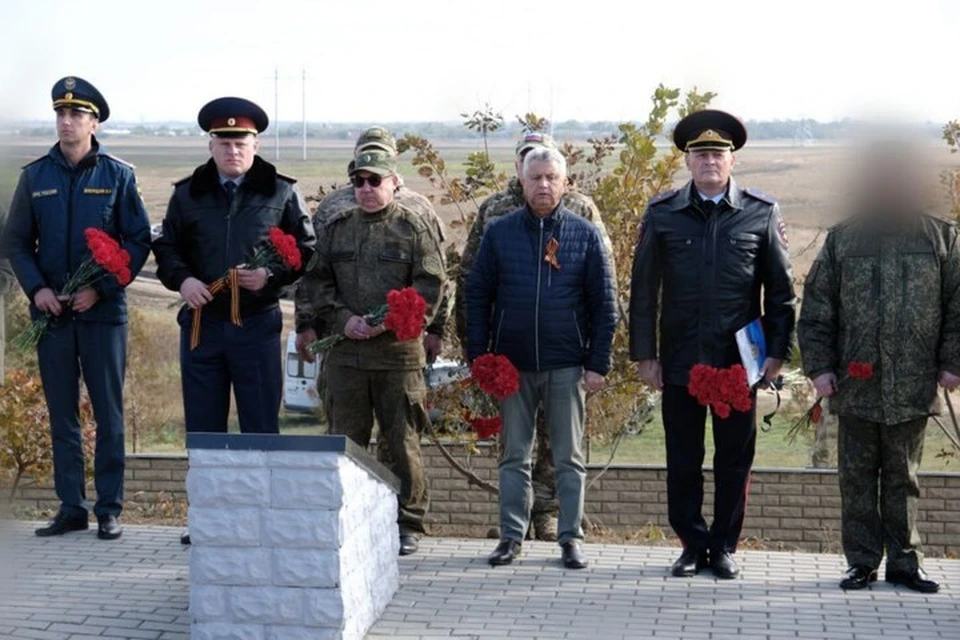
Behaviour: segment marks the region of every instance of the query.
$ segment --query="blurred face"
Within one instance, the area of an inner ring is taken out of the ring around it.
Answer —
[[[249,134],[242,137],[214,137],[210,139],[209,148],[220,175],[230,178],[236,178],[246,173],[252,166],[254,159],[259,147],[259,139],[255,136]]]
[[[735,158],[730,150],[704,149],[698,150],[690,150],[686,155],[686,164],[691,173],[695,185],[699,191],[707,195],[715,195],[724,191],[729,181],[732,169],[735,163]]]
[[[523,173],[521,178],[525,199],[533,213],[538,216],[547,216],[559,205],[566,189],[566,176],[560,168],[551,162],[536,161],[531,163]]]
[[[86,112],[74,110],[67,107],[61,107],[56,110],[56,124],[59,141],[64,145],[71,146],[88,142],[97,129],[99,121],[95,115]]]
[[[393,202],[398,182],[397,175],[383,176],[362,170],[353,174],[351,180],[354,186],[355,198],[360,208],[369,213],[373,213],[383,209]]]

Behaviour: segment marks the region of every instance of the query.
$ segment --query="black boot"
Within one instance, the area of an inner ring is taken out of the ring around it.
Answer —
[[[39,537],[46,537],[57,536],[74,531],[87,530],[89,526],[88,516],[78,517],[69,517],[59,511],[56,516],[44,526],[35,530],[35,535]]]
[[[878,575],[876,570],[864,565],[856,565],[849,568],[845,574],[839,585],[841,589],[848,590],[857,590],[866,588],[871,583],[877,580]]]
[[[117,517],[112,515],[98,517],[98,527],[97,538],[104,540],[113,540],[118,538],[122,535],[123,529]]]
[[[892,571],[888,570],[885,575],[885,581],[892,584],[900,585],[912,590],[922,593],[937,593],[940,587],[937,582],[929,578],[923,569],[919,567],[913,571]]]
[[[519,556],[521,551],[521,543],[513,540],[502,540],[498,545],[494,551],[488,558],[489,564],[493,566],[501,566],[511,564],[515,558]]]
[[[671,574],[675,577],[689,577],[695,575],[702,569],[708,565],[707,551],[690,548],[685,548],[682,554],[674,563],[671,568]]]

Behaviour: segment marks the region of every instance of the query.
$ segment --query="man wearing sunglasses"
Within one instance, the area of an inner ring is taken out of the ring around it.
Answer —
[[[388,292],[413,286],[426,302],[428,326],[435,313],[444,288],[445,270],[440,244],[423,216],[395,201],[398,181],[395,156],[376,148],[359,153],[350,176],[358,206],[323,223],[316,254],[302,278],[299,294],[316,315],[299,318],[313,326],[318,322],[347,338],[328,351],[325,361],[327,383],[326,406],[330,433],[346,435],[363,447],[369,446],[375,416],[380,429],[379,457],[400,478],[399,515],[400,555],[416,553],[427,506],[427,484],[420,449],[420,435],[427,423],[423,369],[427,361],[422,340],[399,341],[381,325],[371,326],[364,316],[385,303]]]
[[[529,132],[521,139],[516,148],[516,176],[510,180],[507,189],[492,195],[483,202],[471,227],[462,253],[457,283],[456,308],[456,329],[462,345],[466,345],[466,328],[467,320],[465,297],[467,279],[485,231],[493,221],[502,216],[524,207],[526,203],[520,178],[524,159],[532,150],[545,148],[556,149],[556,143],[550,135],[539,132]],[[538,412],[534,466],[532,471],[534,498],[531,516],[531,535],[540,541],[557,541],[558,505],[556,497],[552,456],[545,423],[542,412]],[[592,199],[580,193],[567,189],[562,197],[563,204],[569,211],[594,223],[598,229],[612,261],[612,246],[599,211]]]
[[[446,227],[435,211],[429,199],[405,186],[401,176],[397,175],[398,184],[394,197],[397,203],[414,212],[422,215],[442,246],[446,239]],[[353,184],[348,184],[329,193],[319,204],[313,216],[313,223],[318,237],[324,223],[347,213],[358,205]],[[299,287],[296,303],[297,315],[297,349],[302,358],[313,363],[314,356],[306,347],[326,332],[323,326],[312,326],[307,319],[315,316],[305,295],[300,295]],[[448,316],[450,292],[445,290],[445,295],[439,306],[435,318],[427,328],[424,343],[428,363],[432,363],[440,354],[443,348],[443,337]],[[395,137],[383,126],[372,126],[363,131],[357,140],[354,151],[354,159],[362,152],[370,150],[381,150],[395,157],[398,153]],[[352,170],[355,160],[351,160],[348,170],[348,175]]]

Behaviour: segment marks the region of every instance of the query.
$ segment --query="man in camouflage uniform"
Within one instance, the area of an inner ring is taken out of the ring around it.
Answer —
[[[875,579],[886,546],[886,581],[925,593],[937,592],[939,585],[924,573],[916,523],[919,492],[917,473],[921,460],[925,427],[939,385],[950,390],[960,385],[960,305],[960,249],[955,225],[920,213],[909,162],[899,157],[900,150],[872,160],[869,176],[854,216],[832,229],[807,278],[799,326],[799,336],[804,368],[820,395],[830,398],[831,408],[839,417],[838,468],[842,502],[842,545],[850,568],[839,585],[845,589],[862,589]],[[847,373],[850,363],[872,364],[873,372],[869,379],[853,378]]]
[[[359,205],[326,220],[321,230],[317,251],[301,282],[301,293],[318,318],[304,318],[312,324],[318,319],[333,332],[346,336],[324,358],[327,378],[326,405],[330,433],[346,435],[365,448],[371,439],[374,417],[379,425],[385,463],[401,480],[399,523],[401,556],[413,553],[418,549],[417,536],[424,532],[423,521],[428,504],[428,489],[420,448],[420,435],[428,421],[425,405],[425,350],[420,340],[399,341],[381,325],[369,326],[363,316],[384,303],[390,291],[413,286],[427,302],[428,320],[432,319],[441,297],[445,276],[444,261],[438,240],[423,217],[395,201],[397,181],[395,157],[382,150],[367,150],[357,156],[351,177]]]
[[[482,203],[472,225],[462,254],[457,283],[456,310],[456,325],[461,344],[466,344],[466,303],[462,294],[465,290],[470,268],[479,249],[484,232],[495,219],[521,208],[526,204],[519,178],[524,157],[532,150],[539,147],[557,148],[552,136],[536,132],[526,134],[518,144],[516,151],[516,176],[510,179],[507,189],[491,196]],[[556,541],[558,507],[555,492],[552,456],[542,412],[538,412],[536,440],[536,452],[532,478],[534,493],[534,502],[531,515],[533,533],[538,540]],[[572,212],[593,222],[598,228],[612,262],[612,246],[598,209],[590,197],[569,190],[563,195],[562,204]]]
[[[429,199],[405,186],[398,174],[398,187],[394,197],[397,203],[414,212],[420,214],[434,232],[442,247],[447,238],[446,227],[435,211]],[[319,204],[313,216],[313,222],[316,234],[320,235],[325,222],[357,206],[354,187],[349,184],[331,192]],[[298,288],[296,299],[297,329],[298,336],[297,347],[300,355],[312,363],[313,357],[305,347],[325,332],[323,327],[310,327],[308,318],[317,317]],[[442,351],[445,328],[449,313],[450,292],[446,291],[433,321],[427,329],[424,341],[428,363],[432,363]],[[393,156],[397,155],[396,139],[385,127],[373,126],[363,131],[356,142],[354,156],[368,150],[382,150]],[[347,171],[351,172],[355,161],[351,161]]]

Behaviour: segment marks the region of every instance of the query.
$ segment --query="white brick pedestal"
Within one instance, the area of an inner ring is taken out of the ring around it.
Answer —
[[[190,434],[187,486],[189,502],[191,639],[196,640],[360,640],[382,613],[398,588],[397,478],[343,436],[289,436],[221,434]]]

